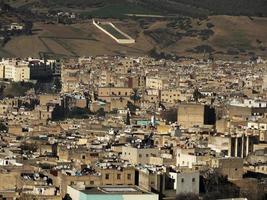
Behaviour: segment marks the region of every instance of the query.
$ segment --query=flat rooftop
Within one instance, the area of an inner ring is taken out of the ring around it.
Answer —
[[[86,187],[85,189],[79,190],[83,193],[88,194],[106,194],[110,195],[115,194],[153,194],[148,191],[143,190],[136,186],[102,186],[100,187]]]

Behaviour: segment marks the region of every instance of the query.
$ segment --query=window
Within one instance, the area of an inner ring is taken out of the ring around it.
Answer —
[[[131,174],[127,174],[127,179],[130,180],[131,180]]]
[[[90,181],[90,185],[94,185],[94,181]]]
[[[184,178],[182,178],[181,180],[182,184],[184,182]]]
[[[146,154],[146,157],[149,157],[149,154]]]
[[[117,174],[117,179],[120,180],[121,178],[121,174]]]
[[[192,182],[195,182],[195,178],[192,178]]]
[[[105,179],[108,180],[109,178],[109,174],[105,174]]]
[[[142,158],[142,154],[139,154],[139,158]]]
[[[85,159],[85,155],[82,155],[82,159]]]

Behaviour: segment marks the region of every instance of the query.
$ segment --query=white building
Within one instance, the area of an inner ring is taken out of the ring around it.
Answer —
[[[124,200],[132,200],[136,199],[141,200],[158,200],[159,198],[158,194],[152,193],[148,191],[139,188],[135,186],[129,186],[125,185],[127,186],[107,186],[99,187],[81,188],[68,186],[67,188],[67,192],[73,200],[86,200],[84,199],[91,200],[119,200],[117,199]]]
[[[190,193],[199,194],[199,179],[200,175],[198,171],[190,171],[188,172],[170,172],[170,176],[174,181],[174,190],[176,190],[176,194],[185,193]]]
[[[255,99],[246,99],[242,100],[234,99],[232,101],[231,99],[230,105],[235,106],[243,107],[256,108],[266,108],[267,106],[267,101],[263,100]]]
[[[257,122],[252,121],[248,122],[247,126],[249,129],[256,130],[267,131],[267,122]]]

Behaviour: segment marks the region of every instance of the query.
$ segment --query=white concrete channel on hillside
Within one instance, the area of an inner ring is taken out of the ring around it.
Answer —
[[[117,43],[122,44],[131,44],[135,43],[135,40],[125,33],[123,32],[119,29],[113,24],[110,22],[103,22],[95,21],[93,18],[93,24],[99,29],[105,33],[117,42]]]

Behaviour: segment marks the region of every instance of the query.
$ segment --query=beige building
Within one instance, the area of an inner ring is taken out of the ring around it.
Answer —
[[[267,68],[263,76],[263,81],[262,88],[263,90],[267,90]]]
[[[120,170],[114,169],[96,169],[97,172],[99,172],[99,175],[95,174],[89,175],[75,176],[71,176],[64,174],[60,174],[60,188],[62,192],[62,196],[66,195],[68,185],[82,185],[87,187],[111,185],[134,185],[135,183],[135,169],[130,167],[128,168],[123,168]]]
[[[107,70],[103,70],[100,75],[99,78],[99,86],[102,87],[108,86],[108,85],[113,83],[113,79],[112,74],[111,72]]]
[[[177,115],[178,124],[182,126],[184,128],[190,128],[194,126],[203,126],[204,122],[204,105],[194,104],[180,104],[178,108],[178,117]]]
[[[182,100],[181,97],[181,92],[179,90],[175,89],[170,89],[166,90],[162,90],[161,93],[160,98],[163,103],[175,103],[180,100]]]
[[[210,160],[210,155],[205,152],[206,150],[207,149],[193,148],[186,149],[178,148],[177,151],[176,162],[176,166],[179,167],[185,167],[192,168],[195,166],[200,166],[200,165],[204,166],[208,164]]]
[[[150,157],[158,157],[160,152],[159,151],[158,149],[154,148],[137,148],[129,146],[127,146],[122,147],[122,153],[121,158],[124,160],[128,160],[130,163],[135,164],[149,164],[150,162]]]
[[[236,121],[241,121],[248,120],[246,119],[252,115],[252,108],[239,106],[229,106],[229,116],[231,120]]]
[[[243,175],[243,159],[241,158],[235,158],[232,157],[228,158],[216,158],[212,159],[212,167],[217,169],[219,173],[223,175],[228,177],[228,179],[234,180],[238,179],[242,179]]]
[[[112,98],[117,97],[119,97],[129,99],[132,94],[132,88],[124,87],[102,87],[98,88],[98,98],[102,100],[107,100],[105,101],[110,102]]]
[[[165,189],[165,176],[160,173],[154,172],[147,170],[139,170],[139,178],[138,183],[139,187],[140,187],[149,191],[157,191],[159,192]]]
[[[178,117],[177,115],[178,124],[182,126],[180,127],[187,129],[187,128],[198,127],[202,127],[205,125],[215,125],[216,120],[215,119],[215,110],[212,108],[206,105],[196,104],[180,104],[178,108]]]
[[[152,77],[146,77],[146,88],[155,89],[161,90],[163,87],[163,80],[158,77],[150,76]]]
[[[80,68],[77,66],[66,66],[62,67],[61,77],[62,81],[62,92],[66,93],[70,92],[74,92],[79,88],[80,82]]]
[[[0,63],[0,78],[3,79],[7,79],[15,82],[28,81],[30,80],[30,69],[28,65],[28,62],[22,61],[18,61],[14,59],[12,60],[2,60]]]
[[[59,95],[49,94],[41,94],[43,95],[39,95],[40,105],[45,106],[49,103],[56,104],[61,104],[61,99]]]

